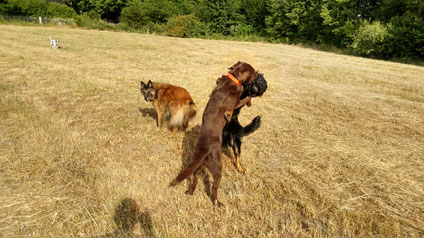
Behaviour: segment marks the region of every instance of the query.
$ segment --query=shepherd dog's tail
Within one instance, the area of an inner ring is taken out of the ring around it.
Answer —
[[[197,108],[195,104],[191,101],[190,103],[186,104],[183,106],[171,117],[170,122],[171,127],[180,127],[184,129],[188,126],[189,121],[194,118],[197,112]]]

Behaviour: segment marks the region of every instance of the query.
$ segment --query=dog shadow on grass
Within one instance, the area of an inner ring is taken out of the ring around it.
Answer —
[[[150,213],[147,209],[142,212],[134,199],[128,198],[124,198],[118,205],[115,210],[115,213],[113,218],[117,229],[113,232],[100,237],[101,238],[123,238],[138,237],[134,232],[136,225],[139,224],[141,229],[144,233],[145,237],[153,238],[156,237],[154,229],[153,222],[151,218]]]
[[[198,125],[185,132],[183,141],[182,145],[182,149],[183,151],[181,159],[182,163],[181,171],[183,170],[192,162],[194,153],[195,152],[196,142],[200,132],[200,126]],[[211,185],[210,178],[209,174],[205,171],[205,168],[201,168],[201,170],[198,175],[203,181],[206,194],[209,196],[211,195],[210,189]],[[187,179],[189,182],[190,185],[192,181],[192,176],[191,176]]]
[[[157,116],[157,113],[155,109],[153,108],[139,108],[139,111],[142,115],[144,117],[148,116],[156,120]]]

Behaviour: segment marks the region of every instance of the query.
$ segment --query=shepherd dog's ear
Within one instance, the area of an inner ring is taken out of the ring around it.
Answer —
[[[149,80],[147,86],[149,88],[153,88],[153,82],[152,84],[151,80]]]
[[[141,82],[141,87],[142,89],[146,88],[146,84],[142,81]]]
[[[234,65],[227,69],[232,70],[238,67],[241,63],[239,60],[238,62],[234,64]]]

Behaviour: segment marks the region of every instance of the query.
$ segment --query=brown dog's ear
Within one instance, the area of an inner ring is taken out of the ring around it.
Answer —
[[[142,89],[146,88],[146,84],[142,81],[141,82],[141,87]]]
[[[249,64],[244,62],[238,62],[236,65],[236,66],[237,67],[230,71],[231,74],[239,80],[242,84],[251,82],[251,81],[257,77],[257,74],[253,67]]]
[[[222,81],[222,77],[218,78],[216,81],[216,85],[217,85]]]
[[[234,65],[227,69],[232,70],[238,67],[241,63],[239,60],[238,62],[234,64]]]

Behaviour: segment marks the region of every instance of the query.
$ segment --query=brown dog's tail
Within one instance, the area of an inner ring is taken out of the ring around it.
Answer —
[[[197,155],[195,155],[193,161],[176,177],[169,185],[173,187],[174,186],[178,184],[185,179],[191,175],[202,165],[204,160],[209,153],[209,151],[204,151],[202,154],[202,152]]]

